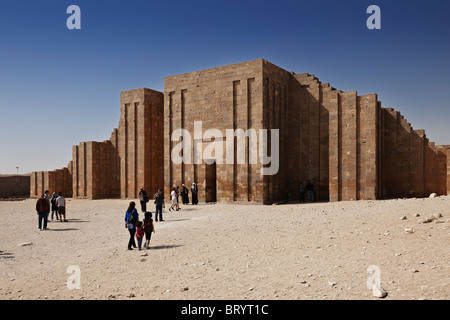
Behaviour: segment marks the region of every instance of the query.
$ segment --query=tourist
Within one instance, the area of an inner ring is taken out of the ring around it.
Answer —
[[[135,238],[136,228],[135,226],[138,221],[139,217],[137,210],[135,208],[136,205],[134,201],[130,202],[130,203],[125,215],[125,226],[128,230],[130,234],[130,238],[128,244],[128,250],[133,250],[132,247],[136,249],[136,245]]]
[[[312,183],[311,183],[309,179],[308,182],[305,188],[307,193],[308,201],[309,202],[314,202],[314,187]]]
[[[164,194],[163,194],[161,189],[158,189],[158,192],[154,195],[153,199],[155,199],[156,210],[155,211],[155,221],[158,222],[158,215],[160,219],[160,221],[164,221],[162,213],[163,213],[163,207],[165,207],[164,198]]]
[[[193,182],[192,185],[191,189],[192,197],[192,203],[193,205],[197,205],[198,203],[198,188],[195,182]]]
[[[183,205],[187,205],[189,202],[189,197],[188,195],[189,191],[184,184],[182,184],[181,191],[181,193]]]
[[[45,190],[44,193],[44,197],[47,201],[49,205],[49,209],[51,206],[49,195],[49,190]],[[50,214],[50,211],[49,212]]]
[[[147,211],[146,208],[146,204],[149,200],[148,194],[144,188],[141,188],[139,194],[140,203],[141,205],[141,209],[143,213]]]
[[[145,212],[145,218],[143,219],[144,229],[146,239],[144,247],[147,249],[150,249],[150,245],[151,235],[152,232],[155,233],[155,230],[152,217],[152,213],[150,212]]]
[[[58,207],[56,202],[57,196],[56,197],[56,192],[53,192],[52,196],[50,200],[51,204],[51,220],[49,221],[52,221],[54,217],[54,215],[56,215],[56,219],[59,220],[57,209]]]
[[[59,192],[59,196],[56,200],[57,207],[58,207],[59,220],[62,222],[67,222],[66,217],[66,201],[64,197],[63,196],[62,192]]]
[[[144,236],[144,232],[143,223],[142,221],[138,221],[136,225],[136,237],[138,244],[138,249],[140,252],[142,244],[142,240]]]
[[[299,187],[300,193],[300,202],[305,202],[305,187],[303,181],[301,181],[300,184],[300,189]]]
[[[48,216],[50,211],[50,207],[48,202],[45,198],[45,194],[41,194],[40,198],[37,200],[36,205],[36,210],[38,217],[38,228],[40,231],[44,229],[47,230],[47,224]],[[42,224],[43,221],[43,226]]]
[[[176,188],[173,188],[171,192],[171,198],[172,204],[170,208],[169,207],[169,211],[172,211],[175,206],[176,209],[178,204],[177,199],[177,197]]]

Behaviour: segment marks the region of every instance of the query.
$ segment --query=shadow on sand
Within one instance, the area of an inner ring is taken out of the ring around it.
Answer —
[[[159,246],[150,246],[151,249],[149,250],[156,250],[165,249],[169,249],[179,247],[185,246],[183,245],[161,245]]]

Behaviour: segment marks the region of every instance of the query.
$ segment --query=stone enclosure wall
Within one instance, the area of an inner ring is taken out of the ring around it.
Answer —
[[[189,187],[194,181],[199,186],[199,201],[244,202],[267,203],[299,199],[299,183],[310,180],[317,184],[317,196],[320,201],[334,201],[428,196],[432,192],[445,196],[450,190],[450,146],[436,146],[427,139],[424,130],[415,130],[397,110],[382,107],[376,94],[358,96],[357,92],[343,92],[307,73],[297,74],[282,69],[262,59],[164,78],[164,93],[144,88],[121,92],[121,114],[118,128],[113,131],[109,140],[101,142],[83,142],[73,148],[73,159],[67,168],[50,172],[34,172],[31,177],[31,196],[36,196],[45,189],[64,190],[64,194],[79,198],[136,198],[141,186],[151,193],[163,187],[167,198],[171,188],[184,184]],[[255,152],[249,145],[249,138],[261,143],[259,132],[267,128],[267,154],[271,155],[276,146],[270,143],[274,128],[279,130],[279,169],[276,175],[261,175],[261,169],[271,165],[254,160]],[[247,134],[243,148],[237,143],[241,137],[227,135],[229,129],[241,131]],[[211,142],[221,143],[222,147],[211,152]],[[174,161],[172,152],[184,157],[184,162]],[[171,136],[178,129],[184,129],[181,136]]]
[[[30,179],[31,181],[30,175],[0,175],[0,198],[20,198],[25,197],[25,198],[29,197],[30,193]]]

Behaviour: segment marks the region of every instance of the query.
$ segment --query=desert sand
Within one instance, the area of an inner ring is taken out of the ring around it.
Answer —
[[[0,256],[0,299],[124,299],[240,299],[286,299],[378,299],[367,286],[368,268],[373,265],[379,267],[381,286],[389,293],[383,300],[400,299],[450,299],[450,251],[450,197],[302,204],[267,205],[206,204],[182,206],[182,210],[175,212],[164,211],[164,222],[156,222],[150,250],[127,250],[129,234],[124,225],[124,216],[129,200],[68,200],[67,222],[52,221],[48,224],[49,230],[38,231],[34,200],[0,202],[1,225]],[[69,289],[67,283],[71,274],[67,272],[69,266],[79,266],[81,289]],[[432,215],[439,217],[427,223],[422,222]],[[149,209],[154,212],[153,203]]]

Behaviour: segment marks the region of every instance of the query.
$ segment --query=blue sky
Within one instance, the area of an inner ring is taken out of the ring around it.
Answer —
[[[15,173],[18,165],[21,173],[60,168],[67,165],[72,156],[72,146],[82,141],[102,141],[108,139],[112,130],[118,125],[120,110],[120,91],[144,87],[163,91],[163,77],[262,58],[290,71],[313,73],[320,79],[343,91],[357,90],[359,94],[377,93],[383,107],[394,107],[406,117],[415,129],[425,129],[429,139],[439,144],[450,144],[450,104],[447,94],[450,83],[450,27],[449,23],[450,3],[442,1],[374,1],[356,0],[290,1],[284,0],[272,1],[220,0],[198,1],[151,1],[57,0],[25,1],[1,1],[0,13],[0,174]],[[81,7],[81,30],[68,30],[66,9],[71,3]],[[368,30],[366,8],[373,3],[381,8],[381,30]]]

